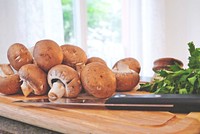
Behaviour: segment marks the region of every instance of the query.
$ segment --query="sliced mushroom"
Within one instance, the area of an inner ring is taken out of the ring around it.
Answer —
[[[11,45],[8,50],[7,53],[7,57],[11,65],[14,69],[18,71],[23,65],[30,64],[33,62],[33,59],[29,51],[24,45],[19,43],[14,43],[16,44]]]
[[[47,72],[54,66],[62,63],[63,57],[62,49],[60,47],[57,43],[51,40],[42,40],[38,41],[35,45],[33,52],[33,56],[35,61],[38,66],[46,72]]]
[[[63,64],[67,65],[77,70],[78,72],[79,74],[84,66],[87,61],[87,56],[84,50],[77,46],[73,45],[66,44],[61,46],[63,53]]]
[[[117,66],[117,64],[121,62],[128,65],[130,69],[136,71],[139,75],[141,68],[139,61],[134,58],[130,57],[127,58],[125,58],[118,61],[114,64],[113,69],[117,69],[118,64]]]
[[[106,63],[102,58],[98,57],[92,57],[88,58],[88,59],[86,63],[87,64],[94,62],[99,62],[103,64],[108,65]]]
[[[18,74],[14,74],[14,72],[10,66],[9,64],[0,64],[0,93],[7,95],[13,94],[17,93],[20,89],[20,85],[21,85],[20,79]]]
[[[48,82],[51,88],[48,94],[49,99],[52,100],[56,100],[62,97],[77,97],[78,95],[81,91],[82,87],[79,76],[77,72],[77,71],[70,67],[66,65],[57,65],[55,66],[49,70],[48,75]]]
[[[42,95],[46,93],[47,93],[48,90],[47,75],[45,72],[36,65],[34,64],[28,64],[23,66],[22,66],[19,71],[18,73],[19,73],[20,78],[23,82],[21,86],[22,91],[24,95],[24,96],[28,96],[29,94],[33,92],[36,95]]]
[[[82,85],[86,91],[87,92],[92,95],[98,98],[106,98],[111,96],[115,93],[116,89],[116,78],[114,73],[105,65],[101,63],[97,62],[93,62],[91,63],[86,65],[83,69],[80,76],[81,76],[81,79]]]
[[[117,84],[116,90],[119,91],[130,91],[132,90],[139,84],[140,78],[139,74],[133,70],[130,69],[128,65],[123,63],[124,62],[120,62],[116,65],[118,66],[114,69],[113,70],[114,74],[115,73]]]

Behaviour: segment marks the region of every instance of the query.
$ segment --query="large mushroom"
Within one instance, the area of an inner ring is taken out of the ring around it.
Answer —
[[[18,43],[14,43],[16,44],[11,45],[8,50],[7,53],[7,57],[9,61],[11,66],[16,70],[18,71],[23,65],[27,64],[31,64],[33,61],[32,55],[31,54],[27,48],[22,44]]]
[[[47,72],[54,66],[62,63],[63,57],[62,49],[60,47],[57,43],[51,40],[41,40],[37,42],[34,47],[33,52],[33,56],[35,61],[38,66],[46,72]]]
[[[83,69],[80,76],[81,76],[81,79],[82,85],[86,91],[88,93],[94,96],[94,97],[101,98],[106,98],[111,96],[115,93],[116,89],[116,78],[114,73],[105,65],[101,63],[97,62],[93,62],[91,63],[86,65]]]
[[[20,89],[20,85],[21,85],[20,79],[18,74],[14,74],[14,72],[11,67],[10,64],[0,64],[0,93],[7,95],[13,94],[17,93]]]
[[[123,63],[124,62],[120,62],[115,66],[117,67],[113,69],[114,74],[115,73],[117,84],[116,90],[119,91],[130,91],[132,90],[139,84],[140,78],[139,74],[133,70],[130,69],[128,65]]]
[[[55,66],[49,70],[48,75],[48,82],[51,88],[48,94],[49,99],[53,101],[54,101],[62,97],[69,97],[69,98],[73,97],[77,97],[80,92],[82,88],[81,82],[77,71],[70,67],[66,65],[57,65]]]
[[[85,64],[87,61],[87,56],[84,50],[81,48],[77,46],[68,44],[63,45],[61,46],[63,53],[63,64],[67,65],[77,70],[78,72],[79,73],[80,73],[82,69],[85,65]]]
[[[118,65],[116,64],[122,63],[128,65],[130,69],[136,71],[139,75],[141,68],[141,66],[138,60],[134,58],[130,57],[125,58],[121,59],[114,64],[113,69],[117,69]]]
[[[19,71],[18,73],[20,77],[20,78],[23,82],[21,86],[22,91],[24,95],[24,96],[28,96],[29,94],[33,92],[36,95],[41,95],[45,94],[48,90],[47,75],[45,72],[36,65],[34,64],[29,64],[22,66]]]

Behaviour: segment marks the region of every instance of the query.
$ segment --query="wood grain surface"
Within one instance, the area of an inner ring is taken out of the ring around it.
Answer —
[[[200,113],[178,114],[168,112],[150,111],[152,112],[144,111],[139,111],[117,110],[109,110],[103,107],[74,107],[72,106],[63,108],[59,107],[44,105],[36,105],[13,103],[13,101],[21,99],[27,99],[27,98],[21,95],[14,95],[6,96],[0,94],[0,116],[1,116],[19,121],[51,130],[63,133],[81,133],[100,134],[104,133],[115,134],[131,133],[144,134],[148,133],[152,134],[157,133],[175,133],[196,134],[200,133]],[[47,96],[36,97],[38,96],[27,97],[28,99],[35,98],[43,98]]]

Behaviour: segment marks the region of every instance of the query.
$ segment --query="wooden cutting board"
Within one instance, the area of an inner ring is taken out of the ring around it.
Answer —
[[[13,101],[21,99],[27,99],[27,98],[21,95],[14,95],[8,96],[0,95],[0,116],[6,117],[33,125],[63,133],[82,133],[96,133],[94,134],[103,133],[127,133],[165,133],[184,133],[189,134],[196,133],[200,133],[200,113],[191,113],[187,115],[183,114],[176,114],[168,112],[157,112],[139,111],[117,110],[109,110],[103,107],[99,108],[95,107],[67,107],[65,108],[49,106],[13,103]],[[32,97],[28,97],[28,99],[35,98],[42,98],[47,96],[42,96],[38,97],[33,95]]]

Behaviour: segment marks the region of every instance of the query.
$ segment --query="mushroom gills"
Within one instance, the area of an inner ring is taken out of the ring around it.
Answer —
[[[65,93],[65,87],[63,83],[61,82],[63,81],[58,80],[54,81],[56,80],[54,78],[52,81],[53,84],[52,87],[49,92],[48,95],[49,99],[53,101],[63,97]]]
[[[121,62],[120,61],[117,65],[117,67],[112,70],[115,71],[120,71],[121,73],[125,73],[130,72],[135,70],[131,70],[128,65]]]

